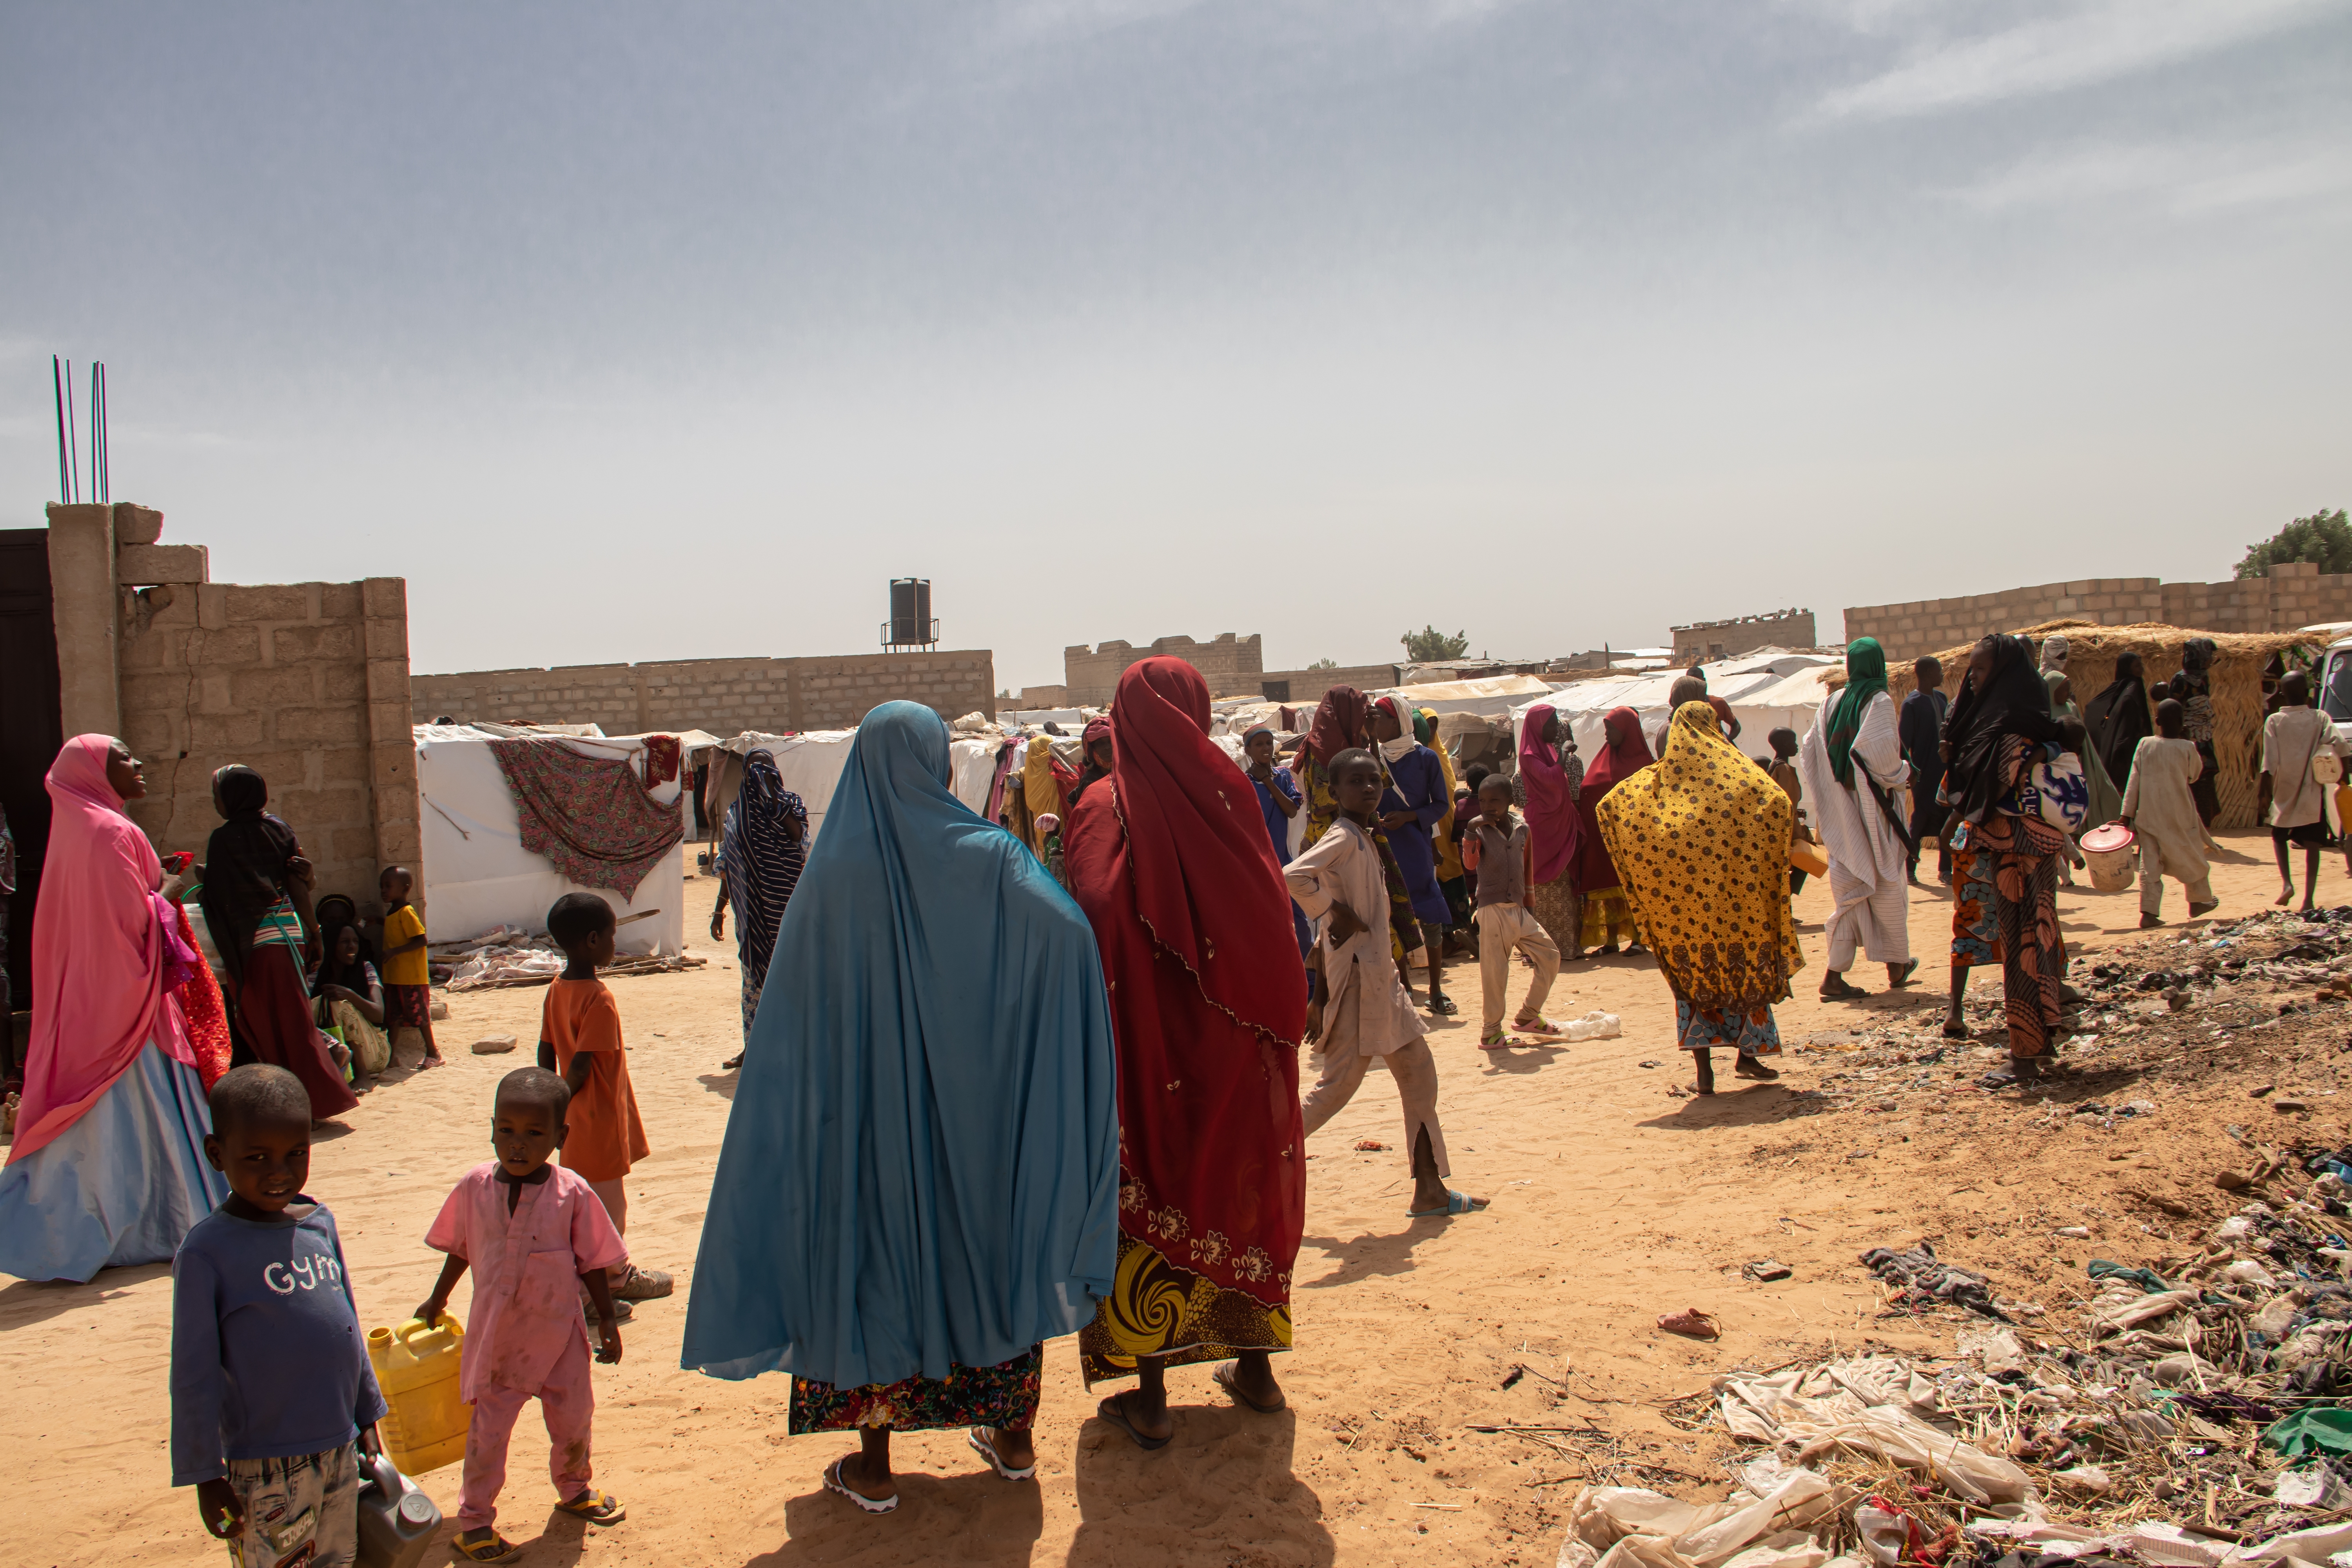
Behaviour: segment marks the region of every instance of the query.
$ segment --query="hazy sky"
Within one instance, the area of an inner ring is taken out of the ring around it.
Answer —
[[[2352,0],[902,0],[887,5],[0,5],[0,495],[19,527],[57,494],[48,354],[110,363],[116,497],[157,505],[230,582],[405,575],[416,669],[871,648],[892,574],[929,575],[948,645],[994,648],[1000,685],[1058,681],[1066,642],[1261,631],[1269,667],[1397,658],[1399,630],[1433,621],[1499,657],[1662,641],[1669,623],[1806,604],[1834,638],[1842,606],[2100,574],[2223,577],[2247,542],[2352,494]]]

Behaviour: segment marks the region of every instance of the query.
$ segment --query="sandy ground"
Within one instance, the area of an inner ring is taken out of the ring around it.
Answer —
[[[1738,1084],[1719,1055],[1725,1092],[1706,1100],[1669,1093],[1691,1075],[1672,1047],[1670,999],[1648,962],[1620,957],[1572,968],[1553,997],[1554,1017],[1601,1006],[1623,1015],[1622,1038],[1488,1057],[1477,1050],[1475,969],[1454,970],[1464,1016],[1434,1031],[1456,1185],[1495,1199],[1485,1215],[1411,1222],[1394,1097],[1381,1074],[1313,1143],[1307,1236],[1297,1267],[1297,1352],[1277,1362],[1292,1407],[1270,1418],[1234,1407],[1197,1368],[1175,1374],[1176,1443],[1147,1455],[1096,1417],[1068,1340],[1048,1345],[1037,1486],[1001,1482],[950,1432],[901,1437],[902,1509],[870,1521],[820,1490],[820,1468],[851,1446],[838,1436],[784,1436],[785,1382],[720,1383],[678,1370],[677,1352],[697,1240],[734,1080],[717,1068],[739,1042],[732,949],[699,972],[615,981],[654,1156],[631,1176],[631,1246],[640,1262],[676,1272],[678,1296],[640,1306],[620,1367],[598,1369],[597,1481],[630,1505],[625,1524],[594,1531],[553,1511],[533,1416],[520,1426],[500,1522],[537,1568],[600,1563],[1552,1563],[1582,1468],[1519,1436],[1469,1432],[1469,1423],[1591,1426],[1609,1432],[1648,1483],[1687,1496],[1722,1495],[1709,1441],[1684,1436],[1650,1402],[1702,1390],[1714,1372],[1864,1340],[1948,1351],[1950,1328],[1884,1319],[1859,1251],[1935,1236],[1948,1258],[1992,1271],[2001,1291],[2060,1304],[2084,1255],[2049,1237],[2055,1224],[2090,1224],[2089,1251],[2139,1261],[2167,1249],[2168,1215],[2227,1212],[2209,1176],[2231,1149],[2218,1127],[2256,1115],[2237,1076],[2264,1072],[2263,1047],[2243,1043],[2197,1082],[2157,1089],[2158,1115],[2102,1132],[1972,1084],[1997,1058],[1990,1039],[1931,1071],[1948,1086],[1882,1106],[1801,1092],[1853,1064],[1833,1048],[1790,1052],[1781,1086]],[[216,1562],[188,1491],[167,1484],[168,1268],[111,1270],[86,1288],[12,1281],[0,1289],[0,1375],[14,1486],[8,1558],[22,1563]],[[525,1056],[471,1056],[467,1044],[488,1035],[535,1039],[541,990],[458,995],[440,1033],[452,1067],[383,1085],[317,1145],[310,1189],[337,1212],[366,1325],[404,1318],[436,1277],[422,1234],[457,1175],[488,1153],[491,1084]],[[1914,893],[1913,943],[1927,960],[1915,989],[1834,1006],[1816,1001],[1826,891],[1815,881],[1798,901],[1809,967],[1779,1017],[1791,1043],[1940,1005],[1949,908],[1938,888]],[[2061,894],[2068,937],[2092,952],[2137,937],[2137,896],[2084,889]],[[2216,869],[2223,919],[2266,907],[2276,889],[2264,837],[2233,835]],[[1726,1335],[1714,1345],[1659,1334],[1656,1313],[1694,1304],[1721,1316]],[[1742,1281],[1741,1263],[1769,1255],[1794,1266],[1794,1279],[1767,1287]],[[2352,901],[2341,860],[2329,857],[2321,901]],[[455,1508],[456,1466],[422,1478],[445,1510]],[[2269,1042],[2333,1029],[2315,1017],[2263,1032]],[[2330,1100],[2317,1098],[2315,1133],[2342,1134]],[[2316,1095],[2334,1088],[2324,1064],[2296,1080]],[[711,890],[688,883],[689,931]],[[1885,977],[1858,965],[1853,979],[1881,992]],[[1515,1363],[1539,1373],[1501,1386]]]

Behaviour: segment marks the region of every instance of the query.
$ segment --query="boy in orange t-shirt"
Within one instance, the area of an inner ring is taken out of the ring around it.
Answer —
[[[617,921],[608,902],[594,894],[574,893],[558,900],[548,914],[549,933],[568,958],[567,969],[551,985],[543,1007],[538,1065],[561,1075],[572,1091],[562,1163],[587,1183],[602,1202],[616,1231],[625,1235],[627,1205],[624,1181],[634,1163],[650,1153],[631,1085],[616,1002],[595,971],[613,961]],[[674,1289],[670,1275],[625,1263],[610,1269],[611,1293],[617,1302],[667,1297]]]

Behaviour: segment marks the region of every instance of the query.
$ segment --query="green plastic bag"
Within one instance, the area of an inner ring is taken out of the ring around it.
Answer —
[[[2309,1406],[2285,1416],[2263,1431],[2260,1442],[2290,1458],[2301,1458],[2322,1453],[2332,1458],[2352,1458],[2352,1410],[2338,1406]]]

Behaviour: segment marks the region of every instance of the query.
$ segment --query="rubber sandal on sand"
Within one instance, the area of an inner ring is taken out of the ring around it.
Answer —
[[[1135,1426],[1125,1415],[1121,1404],[1123,1394],[1111,1396],[1099,1403],[1097,1415],[1127,1434],[1139,1447],[1148,1451],[1155,1451],[1167,1446],[1172,1441],[1172,1436],[1155,1438],[1148,1436]]]
[[[1921,964],[1921,961],[1916,958],[1907,962],[1900,975],[1890,981],[1890,989],[1906,986],[1911,983]]]
[[[1459,1006],[1447,997],[1441,995],[1426,1002],[1425,1005],[1433,1015],[1450,1016],[1458,1016]]]
[[[1834,988],[1827,984],[1823,985],[1818,994],[1822,1001],[1842,1001],[1864,999],[1869,994],[1847,982],[1840,976]]]
[[[1286,1401],[1279,1396],[1270,1405],[1259,1403],[1242,1391],[1237,1383],[1238,1362],[1220,1363],[1213,1372],[1213,1380],[1236,1402],[1261,1415],[1275,1415],[1285,1408]]]
[[[1560,1026],[1547,1018],[1538,1016],[1532,1018],[1518,1020],[1514,1023],[1513,1027],[1521,1032],[1540,1037],[1558,1037],[1565,1033]]]
[[[1409,1210],[1409,1217],[1450,1216],[1485,1211],[1489,1205],[1490,1200],[1473,1198],[1460,1192],[1448,1189],[1446,1205],[1442,1208],[1418,1209]]]
[[[1498,1034],[1481,1039],[1480,1049],[1487,1051],[1503,1051],[1518,1047],[1525,1043],[1507,1034]]]
[[[452,1549],[460,1559],[468,1563],[502,1564],[519,1562],[523,1554],[521,1548],[494,1532],[489,1539],[470,1543],[458,1539],[452,1539]]]
[[[1712,1315],[1695,1308],[1677,1312],[1662,1315],[1655,1321],[1662,1331],[1712,1341],[1720,1339],[1720,1326]]]
[[[845,1458],[836,1460],[824,1472],[823,1482],[824,1489],[850,1500],[863,1512],[878,1515],[894,1511],[900,1502],[897,1495],[879,1500],[867,1497],[850,1488],[841,1475]]]
[[[1958,1021],[1948,1018],[1942,1026],[1942,1036],[1947,1038],[1960,1040],[1966,1040],[1972,1037],[1971,1030],[1964,1021]]]
[[[591,1488],[573,1500],[557,1503],[559,1510],[595,1524],[607,1525],[620,1522],[627,1517],[625,1508],[613,1497]]]
[[[1009,1466],[1004,1462],[984,1427],[969,1428],[967,1435],[970,1446],[986,1459],[995,1473],[1007,1481],[1020,1482],[1034,1479],[1037,1469],[1034,1461],[1026,1467],[1016,1468]]]
[[[744,1053],[740,1053],[722,1062],[720,1071],[733,1071],[740,1068],[744,1059]]]

